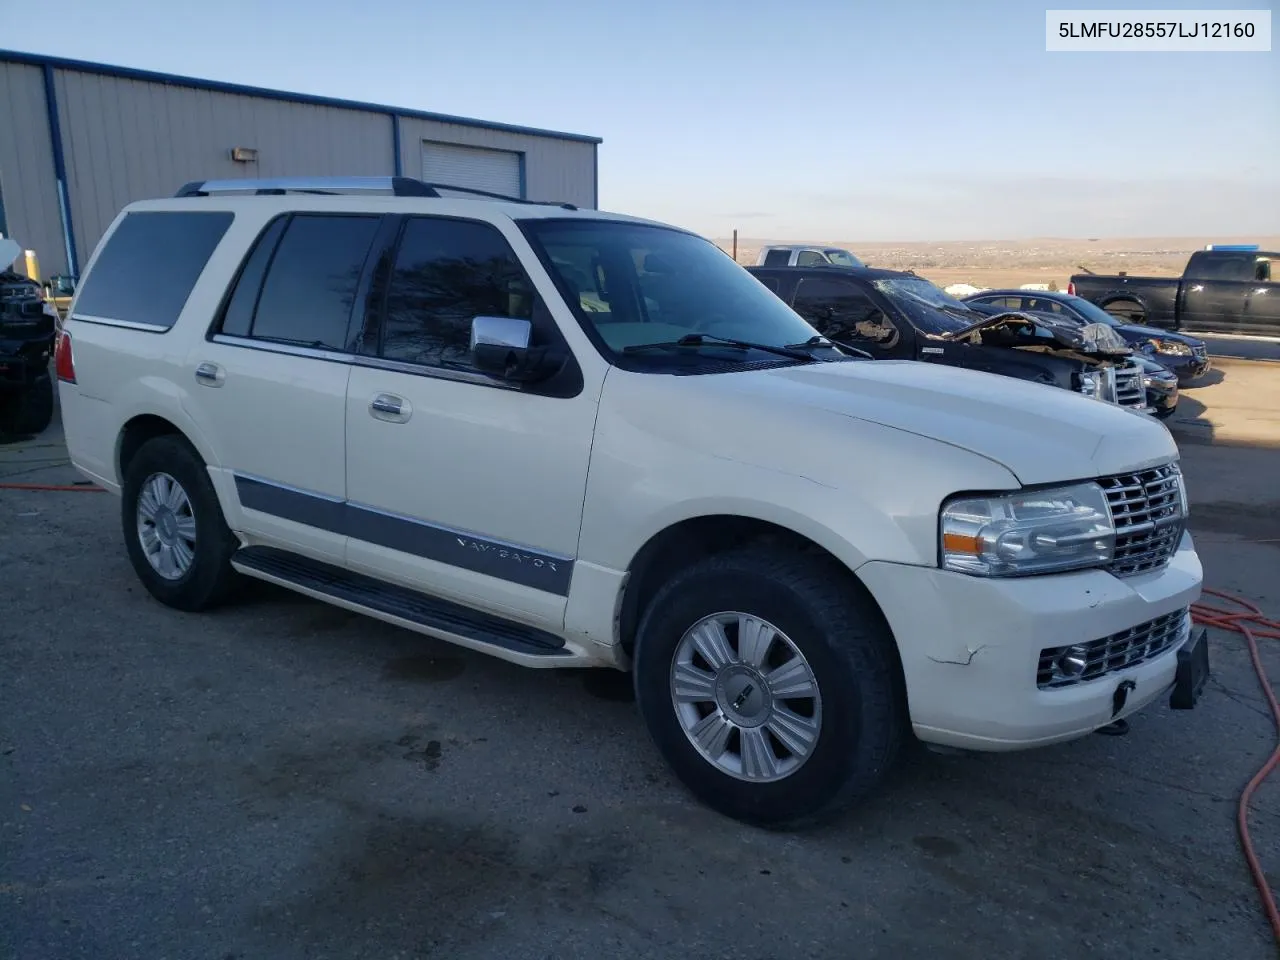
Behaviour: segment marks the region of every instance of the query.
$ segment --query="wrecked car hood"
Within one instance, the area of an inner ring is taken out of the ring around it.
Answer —
[[[1039,314],[1033,315],[1018,310],[989,316],[960,330],[940,335],[939,339],[954,341],[968,341],[993,346],[1004,346],[1024,349],[1038,347],[1064,349],[1083,354],[1120,359],[1132,355],[1133,350],[1118,332],[1107,324],[1093,323],[1084,324],[1066,319],[1059,320]],[[990,343],[991,335],[998,335],[998,342]]]

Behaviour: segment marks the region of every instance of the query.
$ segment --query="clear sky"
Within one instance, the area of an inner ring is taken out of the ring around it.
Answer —
[[[18,31],[20,0],[0,0],[7,28],[0,46],[195,76],[456,114],[601,136],[601,207],[678,223],[708,235],[784,239],[896,240],[1116,236],[1205,236],[1209,241],[1280,231],[1280,43],[1269,53],[1046,53],[1045,10],[1072,4],[1023,0],[841,0],[820,4],[751,0],[524,0],[221,0],[214,4],[152,0],[40,0],[38,17]],[[1194,1],[1078,3],[1081,7],[1273,9],[1277,0]]]

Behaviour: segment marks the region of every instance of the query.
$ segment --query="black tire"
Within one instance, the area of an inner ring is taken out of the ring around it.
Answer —
[[[185,439],[174,435],[165,435],[148,440],[138,450],[125,470],[122,501],[122,526],[129,558],[137,575],[151,595],[165,605],[184,611],[194,612],[213,607],[228,597],[240,578],[230,565],[230,558],[240,544],[227,525],[204,462]],[[138,530],[137,505],[144,483],[155,473],[166,473],[182,487],[189,501],[196,528],[194,559],[181,578],[170,580],[160,575],[147,559]]]
[[[655,745],[682,782],[706,805],[734,819],[765,828],[793,829],[830,819],[875,789],[894,763],[906,728],[906,711],[894,641],[888,626],[869,595],[832,561],[792,551],[752,547],[704,559],[683,570],[657,592],[640,622],[634,659],[634,682],[638,705]],[[678,719],[670,691],[672,662],[684,633],[702,618],[721,611],[735,611],[763,618],[786,634],[808,661],[821,691],[822,721],[816,744],[805,761],[787,777],[771,782],[748,782],[718,769],[693,746]]]
[[[1154,412],[1156,417],[1163,420],[1170,418],[1176,411],[1176,405],[1173,407],[1157,407]]]
[[[1138,302],[1126,300],[1120,300],[1107,304],[1104,310],[1122,323],[1141,325],[1145,323],[1145,310]]]
[[[50,426],[54,413],[54,388],[51,376],[44,374],[39,376],[21,392],[0,396],[0,433],[19,436],[38,435]]]

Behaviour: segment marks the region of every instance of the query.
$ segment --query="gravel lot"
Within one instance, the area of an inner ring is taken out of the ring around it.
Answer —
[[[969,757],[912,755],[883,794],[831,827],[798,836],[756,832],[710,813],[687,798],[650,747],[621,674],[529,672],[262,585],[218,614],[186,616],[152,602],[133,578],[122,547],[117,501],[101,494],[0,492],[0,955],[18,960],[141,958],[598,958],[1103,957],[1275,957],[1233,829],[1236,794],[1270,751],[1274,732],[1240,637],[1215,633],[1210,688],[1197,711],[1174,713],[1159,703],[1135,719],[1130,733],[1023,754]],[[1280,614],[1280,487],[1280,366],[1234,361],[1189,398],[1173,427],[1182,445],[1208,584],[1254,597],[1272,617]],[[0,449],[0,473],[15,481],[72,482],[56,429],[35,440]],[[1280,787],[1261,790],[1252,820],[1259,856],[1280,873]],[[1280,651],[1264,649],[1272,675],[1280,679]],[[1220,411],[1215,395],[1238,398]]]

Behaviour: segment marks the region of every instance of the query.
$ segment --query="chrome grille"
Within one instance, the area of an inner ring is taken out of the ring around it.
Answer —
[[[1193,345],[1192,350],[1193,356],[1197,359],[1202,360],[1207,358],[1207,345]]]
[[[1129,364],[1125,366],[1116,368],[1115,374],[1116,390],[1116,402],[1120,405],[1126,407],[1146,407],[1146,394],[1142,368],[1136,364]]]
[[[1114,576],[1127,577],[1159,569],[1169,562],[1181,539],[1186,520],[1182,499],[1182,476],[1177,465],[1171,463],[1137,473],[1104,477],[1097,481],[1104,492],[1115,528],[1116,539],[1114,557],[1106,567]]]
[[[1169,650],[1189,634],[1190,622],[1189,608],[1183,608],[1104,638],[1079,645],[1045,648],[1040,651],[1037,673],[1037,686],[1042,689],[1060,688],[1099,678],[1150,660]],[[1084,655],[1084,670],[1071,676],[1059,666],[1059,661],[1069,651]]]

